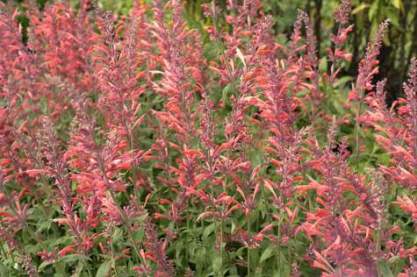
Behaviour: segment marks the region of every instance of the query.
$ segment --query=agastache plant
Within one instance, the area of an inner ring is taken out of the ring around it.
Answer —
[[[181,0],[133,1],[131,10],[124,15],[107,12],[91,1],[81,1],[76,6],[64,1],[49,2],[40,10],[34,2],[16,5],[0,3],[0,200],[0,271],[2,276],[257,276],[416,276],[417,183],[417,59],[411,61],[408,79],[404,84],[404,95],[387,106],[385,86],[390,80],[377,81],[380,55],[388,22],[383,22],[358,66],[358,75],[346,84],[340,81],[345,75],[345,65],[351,62],[349,35],[353,29],[348,20],[353,8],[351,1],[343,0],[334,13],[336,24],[325,53],[318,48],[312,18],[300,10],[287,41],[278,40],[273,27],[274,22],[261,1],[252,0],[203,3],[198,21],[193,21]],[[30,22],[26,29],[18,22],[22,15]]]

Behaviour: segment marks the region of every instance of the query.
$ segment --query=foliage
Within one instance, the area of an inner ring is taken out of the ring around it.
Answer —
[[[36,3],[28,3],[16,10],[12,4],[0,4],[0,138],[0,276],[356,276],[411,276],[416,275],[417,179],[417,60],[413,59],[404,88],[405,97],[386,106],[385,81],[373,82],[382,67],[378,60],[384,38],[390,32],[388,21],[384,21],[368,44],[355,77],[344,75],[353,57],[348,37],[355,30],[348,15],[360,12],[345,0],[333,11],[336,27],[320,58],[315,21],[306,13],[299,10],[288,41],[274,35],[275,20],[263,12],[269,8],[258,1],[228,1],[222,5],[203,4],[199,7],[207,22],[194,21],[180,1],[134,1],[127,15],[119,16],[85,0],[76,5],[66,2],[47,3],[41,10]],[[19,16],[22,7],[30,23],[22,38]]]

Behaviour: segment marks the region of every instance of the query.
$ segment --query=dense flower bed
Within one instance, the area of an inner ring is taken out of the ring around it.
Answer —
[[[369,45],[359,66],[356,81],[342,76],[343,65],[353,57],[349,52],[348,39],[353,26],[349,24],[350,1],[344,0],[334,15],[338,25],[326,57],[318,58],[313,30],[308,16],[300,10],[289,43],[277,43],[271,31],[272,20],[262,12],[260,1],[228,1],[227,15],[211,4],[203,6],[206,21],[202,28],[190,26],[185,18],[181,1],[155,1],[150,5],[137,1],[128,17],[119,17],[92,7],[88,0],[76,8],[64,3],[48,4],[42,12],[29,4],[26,12],[30,23],[27,42],[23,42],[14,9],[0,2],[0,276],[11,276],[160,276],[416,276],[417,227],[417,60],[413,60],[402,98],[387,107],[384,92],[385,80],[374,83],[381,43],[389,24],[384,22]]]

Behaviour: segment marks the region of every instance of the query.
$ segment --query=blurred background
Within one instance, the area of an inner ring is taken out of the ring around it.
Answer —
[[[385,38],[380,57],[381,66],[377,79],[389,78],[387,86],[388,94],[388,103],[400,96],[402,92],[402,83],[406,78],[411,57],[417,55],[417,0],[352,0],[353,7],[351,21],[354,26],[349,45],[353,57],[352,61],[342,74],[348,78],[356,75],[358,63],[365,51],[367,42],[373,37],[380,22],[388,18],[391,22],[389,30]],[[272,15],[275,24],[274,31],[277,35],[277,39],[284,43],[292,31],[292,26],[296,18],[298,8],[306,11],[312,19],[318,43],[319,54],[321,57],[330,43],[329,36],[335,30],[333,14],[341,0],[262,0],[265,13]],[[201,4],[214,2],[224,10],[227,0],[184,0],[186,7],[187,18],[192,25],[202,29],[211,22],[202,15]],[[96,0],[96,5],[107,10],[111,10],[121,15],[127,14],[134,0]],[[25,0],[0,0],[18,6],[22,12],[18,19],[25,28],[29,23],[24,14],[24,8]],[[42,9],[46,4],[58,0],[32,0]],[[76,6],[77,0],[67,0]],[[322,57],[321,64],[326,64],[326,60]],[[153,0],[139,0],[150,3]]]

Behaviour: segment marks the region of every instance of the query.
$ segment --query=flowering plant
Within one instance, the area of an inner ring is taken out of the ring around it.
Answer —
[[[198,27],[189,25],[180,0],[135,2],[129,16],[118,17],[83,0],[76,9],[66,2],[49,3],[41,12],[32,4],[27,5],[26,14],[30,22],[26,41],[22,40],[20,27],[16,20],[18,13],[11,4],[0,4],[0,194],[1,275],[49,276],[54,274],[84,276],[414,276],[417,272],[416,254],[417,202],[415,192],[417,177],[417,61],[413,59],[408,79],[404,85],[404,96],[387,107],[383,81],[375,82],[379,55],[388,22],[383,22],[359,65],[358,76],[349,89],[341,80],[345,63],[351,60],[348,41],[353,25],[349,25],[350,0],[343,0],[335,15],[338,26],[325,56],[319,59],[313,27],[307,14],[300,10],[288,43],[278,43],[271,30],[273,22],[263,11],[260,0],[228,1],[225,11],[213,3],[202,6],[206,22]],[[323,69],[323,60],[330,65]]]

